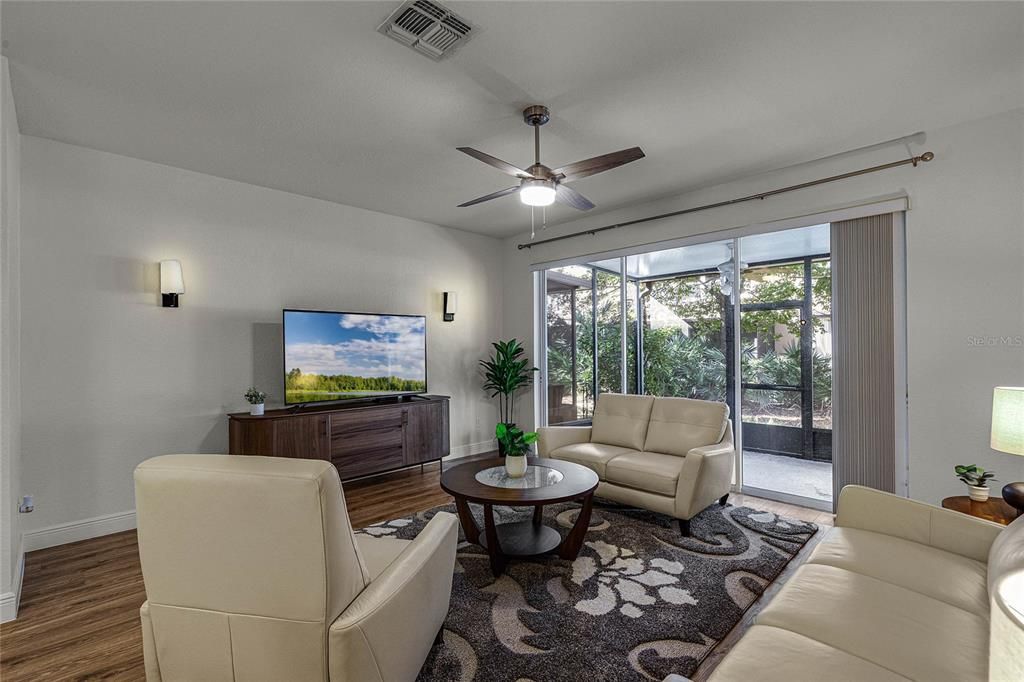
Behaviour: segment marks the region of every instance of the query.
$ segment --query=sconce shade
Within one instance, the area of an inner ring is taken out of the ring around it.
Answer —
[[[993,397],[991,436],[991,447],[996,450],[1011,454],[1024,455],[1024,387],[995,387]]]
[[[164,260],[160,262],[160,285],[162,294],[184,294],[185,290],[181,263],[177,260]]]
[[[457,312],[457,292],[444,292],[444,302],[443,321],[450,322],[454,320],[455,313]]]
[[[178,296],[185,293],[181,262],[177,260],[164,260],[160,262],[160,288],[162,296],[162,307],[178,307]]]

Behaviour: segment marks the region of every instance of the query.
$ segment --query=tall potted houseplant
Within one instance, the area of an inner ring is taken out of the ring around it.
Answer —
[[[491,392],[491,397],[498,397],[499,422],[505,425],[508,430],[514,427],[514,405],[516,392],[531,385],[533,373],[539,370],[535,367],[531,367],[522,344],[515,338],[505,341],[493,342],[494,353],[491,358],[480,362],[484,375],[484,389]],[[506,453],[504,444],[499,438],[499,454],[503,457]]]

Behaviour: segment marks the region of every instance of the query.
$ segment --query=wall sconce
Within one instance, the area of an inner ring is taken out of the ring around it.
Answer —
[[[164,260],[160,262],[160,287],[162,298],[162,307],[170,307],[175,308],[179,307],[178,296],[185,293],[181,262],[177,260]]]
[[[443,297],[443,320],[446,322],[452,322],[457,311],[457,292],[444,292]]]

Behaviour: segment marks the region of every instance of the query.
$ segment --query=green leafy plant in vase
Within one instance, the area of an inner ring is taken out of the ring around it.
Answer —
[[[480,362],[484,375],[483,389],[491,392],[491,397],[498,397],[499,417],[500,422],[510,429],[515,426],[514,415],[515,393],[533,384],[533,373],[539,371],[537,367],[531,367],[522,344],[515,338],[505,341],[493,342],[494,354],[488,359]],[[507,453],[499,438],[499,454],[504,457]]]
[[[530,452],[532,444],[537,441],[537,432],[525,432],[514,426],[509,426],[503,423],[498,423],[495,431],[497,439],[505,454],[505,466],[507,474],[511,477],[516,478],[524,476],[527,468],[527,456]]]
[[[254,416],[264,415],[264,413],[266,394],[251,386],[244,395],[245,398],[250,405],[250,414]]]
[[[976,465],[972,464],[970,465],[955,465],[954,470],[958,478],[968,486],[969,496],[971,500],[981,502],[987,501],[989,497],[989,493],[988,480],[995,480],[995,472],[987,471]]]

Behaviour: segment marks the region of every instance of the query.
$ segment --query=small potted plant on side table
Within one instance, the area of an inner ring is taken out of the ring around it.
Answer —
[[[972,464],[973,465],[955,465],[954,470],[960,480],[967,484],[969,491],[969,498],[974,501],[981,502],[987,501],[989,497],[989,493],[988,480],[995,480],[995,476],[994,472],[986,471],[982,468]]]
[[[498,441],[503,447],[505,458],[505,469],[509,477],[518,478],[525,475],[527,468],[527,455],[530,451],[530,447],[537,439],[537,432],[525,432],[514,426],[509,426],[504,423],[499,423],[496,427],[496,436]]]
[[[260,391],[254,387],[250,387],[244,395],[245,398],[250,405],[250,414],[254,416],[259,416],[264,414],[266,393]]]

